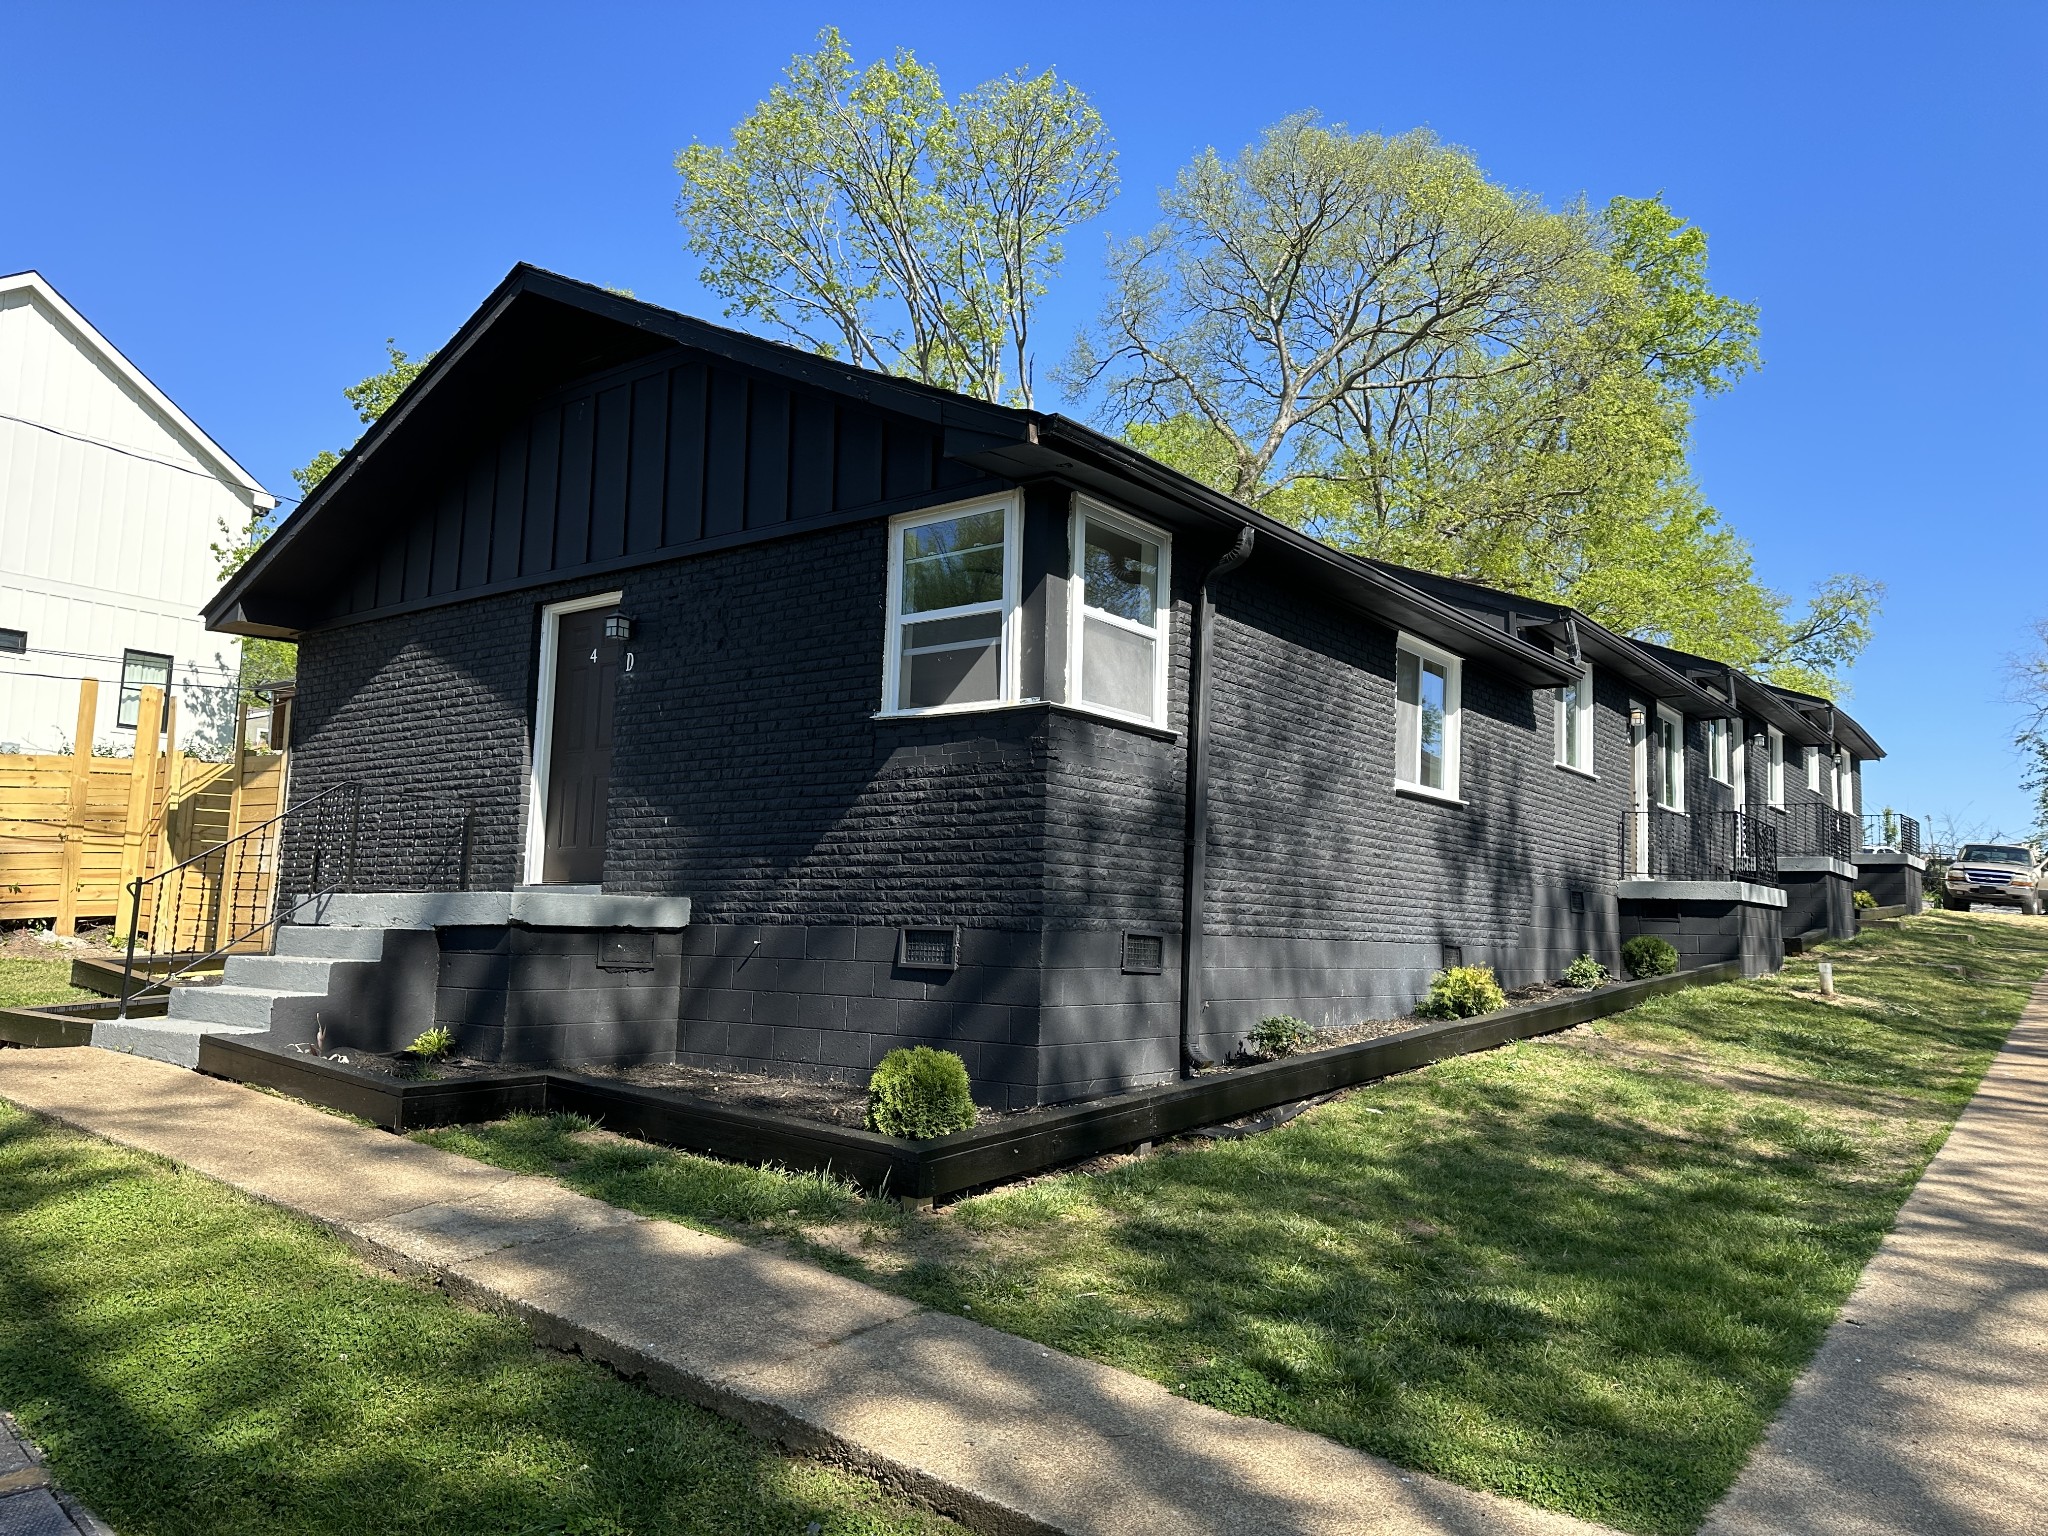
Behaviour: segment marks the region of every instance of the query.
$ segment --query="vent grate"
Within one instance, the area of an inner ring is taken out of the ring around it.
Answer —
[[[1164,950],[1162,934],[1143,932],[1125,932],[1122,943],[1122,971],[1127,974],[1160,974],[1163,969]]]
[[[903,928],[899,934],[898,964],[905,969],[952,970],[958,967],[959,930],[955,928]]]

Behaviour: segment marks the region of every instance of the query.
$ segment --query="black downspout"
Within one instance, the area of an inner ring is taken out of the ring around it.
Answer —
[[[1209,783],[1207,721],[1209,712],[1212,636],[1214,611],[1210,593],[1213,583],[1245,563],[1253,549],[1254,529],[1242,526],[1233,547],[1206,573],[1195,592],[1188,731],[1187,806],[1182,923],[1180,1037],[1182,1074],[1191,1077],[1198,1068],[1214,1064],[1195,1047],[1203,1005],[1202,987],[1203,905],[1205,897]]]

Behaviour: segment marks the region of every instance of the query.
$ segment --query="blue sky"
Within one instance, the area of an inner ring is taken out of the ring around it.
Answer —
[[[1095,306],[1103,234],[1147,223],[1158,186],[1204,145],[1234,150],[1274,118],[1304,107],[1374,131],[1425,125],[1473,150],[1494,177],[1552,200],[1658,192],[1710,232],[1716,284],[1761,306],[1766,368],[1702,411],[1695,464],[1712,499],[1754,546],[1765,579],[1788,591],[1849,568],[1889,583],[1880,635],[1853,676],[1851,708],[1892,752],[1869,776],[1869,798],[1984,829],[2025,824],[2001,665],[2048,607],[2048,524],[2041,497],[2044,207],[2042,60],[2048,8],[2033,6],[1431,4],[1317,6],[585,5],[121,6],[14,3],[0,66],[0,130],[15,149],[0,206],[0,272],[35,266],[274,492],[292,492],[289,469],[358,430],[339,389],[378,366],[385,335],[418,352],[444,340],[513,262],[523,259],[714,317],[674,223],[672,153],[693,138],[719,139],[825,23],[839,24],[861,56],[909,45],[956,91],[1016,65],[1053,66],[1093,95],[1120,144],[1125,193],[1097,229],[1079,236],[1040,333],[1063,341]]]

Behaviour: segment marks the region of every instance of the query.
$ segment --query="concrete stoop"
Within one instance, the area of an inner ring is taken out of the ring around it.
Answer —
[[[229,956],[220,983],[175,986],[167,1015],[159,1018],[98,1021],[93,1028],[92,1045],[196,1069],[201,1036],[212,1034],[243,1035],[270,1031],[280,1001],[318,1001],[328,997],[333,969],[340,962],[375,963],[383,956],[386,929],[377,927],[287,925],[278,931],[276,954]]]

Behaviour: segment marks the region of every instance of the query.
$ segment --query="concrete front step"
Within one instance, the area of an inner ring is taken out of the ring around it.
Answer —
[[[282,927],[277,931],[276,952],[279,957],[364,960],[373,961],[382,956],[384,929],[376,927],[322,926],[290,924]]]
[[[228,958],[222,979],[226,986],[296,993],[324,993],[329,989],[331,973],[337,959],[270,955],[239,955]]]
[[[222,1025],[264,1030],[270,1026],[272,1005],[279,999],[286,997],[323,997],[324,987],[303,991],[222,984],[215,986],[177,988],[172,992],[169,1017],[173,1021],[187,1021],[208,1026]]]
[[[94,1021],[90,1043],[94,1046],[149,1058],[196,1070],[202,1034],[242,1035],[262,1032],[263,1026],[255,1027],[171,1018],[138,1019]],[[189,989],[214,992],[219,988]]]

